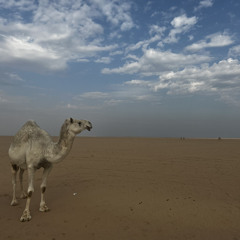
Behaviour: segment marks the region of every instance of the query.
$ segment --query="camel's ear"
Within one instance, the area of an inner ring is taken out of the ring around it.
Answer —
[[[70,117],[70,122],[73,123],[73,119],[71,118]]]

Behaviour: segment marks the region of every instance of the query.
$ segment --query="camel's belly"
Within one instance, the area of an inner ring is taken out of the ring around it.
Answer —
[[[19,166],[21,169],[27,170],[27,166],[26,163],[24,163]]]
[[[25,151],[24,151],[20,148],[16,149],[11,147],[10,146],[8,154],[9,152],[10,161],[12,165],[22,166],[26,165],[26,155]]]

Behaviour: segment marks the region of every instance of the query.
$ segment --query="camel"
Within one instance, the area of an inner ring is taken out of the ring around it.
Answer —
[[[53,142],[49,134],[44,130],[39,127],[35,121],[27,121],[17,133],[12,142],[9,149],[9,154],[12,173],[13,195],[11,205],[14,206],[18,204],[16,197],[16,174],[20,168],[19,177],[21,192],[21,198],[27,198],[25,209],[20,219],[21,222],[29,221],[31,220],[30,207],[31,198],[34,191],[34,174],[37,169],[43,168],[42,182],[40,187],[41,189],[41,198],[39,211],[44,212],[50,211],[45,202],[45,194],[47,182],[47,178],[52,168],[53,163],[57,163],[63,160],[71,150],[75,136],[86,129],[90,132],[92,125],[89,121],[70,118],[71,119],[66,119],[61,128],[59,139],[57,142]],[[24,170],[28,170],[28,189],[26,194],[23,189],[23,176]]]

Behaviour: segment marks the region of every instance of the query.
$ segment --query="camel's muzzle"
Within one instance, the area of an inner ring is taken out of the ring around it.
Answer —
[[[86,126],[86,128],[89,132],[92,128],[92,126]]]
[[[91,122],[88,122],[88,126],[87,124],[86,128],[89,132],[92,128],[92,126]]]

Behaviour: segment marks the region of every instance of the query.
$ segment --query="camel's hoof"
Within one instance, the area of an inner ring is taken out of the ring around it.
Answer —
[[[39,211],[42,212],[47,212],[51,210],[48,208],[46,204],[45,204],[41,206],[40,205]]]
[[[18,202],[16,199],[12,200],[11,205],[11,206],[15,206],[18,205]]]
[[[22,199],[26,199],[27,198],[27,194],[24,192],[23,192],[20,197]]]
[[[22,217],[21,215],[20,221],[23,222],[30,221],[31,219],[30,211],[26,210],[24,210]]]

